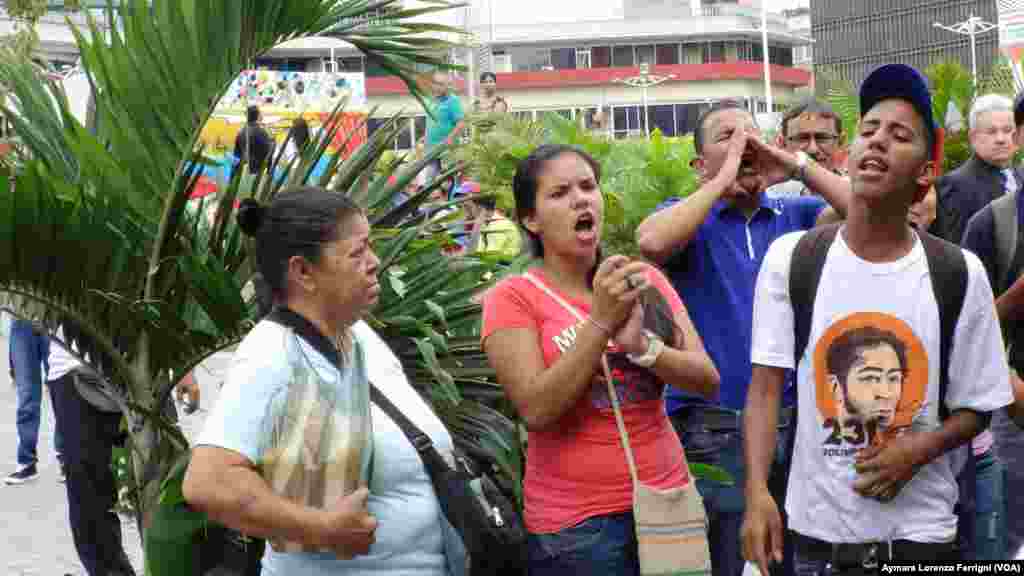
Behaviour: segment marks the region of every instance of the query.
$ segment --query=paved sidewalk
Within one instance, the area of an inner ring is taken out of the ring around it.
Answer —
[[[79,576],[85,574],[74,547],[67,518],[67,503],[64,485],[57,482],[58,467],[53,448],[53,414],[48,395],[45,391],[38,449],[40,474],[37,479],[25,485],[9,486],[0,483],[0,508],[3,512],[5,527],[0,530],[0,576],[61,576],[68,574]],[[0,447],[0,476],[5,476],[15,468],[17,435],[15,422],[16,402],[15,391],[8,374],[8,342],[5,334],[0,339]],[[215,399],[222,376],[230,356],[222,353],[198,368],[196,374],[202,388],[203,404],[199,412],[182,420],[182,428],[190,439],[198,432],[207,410]],[[124,546],[138,573],[142,576],[142,556],[139,534],[133,521],[123,516]]]

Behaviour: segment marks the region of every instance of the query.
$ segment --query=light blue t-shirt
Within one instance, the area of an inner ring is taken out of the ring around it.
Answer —
[[[353,326],[354,346],[352,369],[340,374],[310,345],[279,324],[263,320],[247,335],[236,352],[218,403],[208,417],[198,444],[214,445],[239,452],[257,464],[272,486],[283,483],[267,478],[267,408],[289,383],[290,361],[297,353],[310,359],[323,381],[335,384],[339,393],[368,377],[398,408],[430,436],[441,453],[451,455],[453,442],[441,422],[407,381],[397,358],[369,326],[361,322]],[[398,427],[374,405],[371,410],[372,428],[372,463],[368,472],[370,493],[367,511],[377,519],[376,539],[368,555],[344,561],[330,553],[310,552],[285,553],[268,546],[263,561],[264,575],[377,575],[442,576],[448,574],[442,530],[442,514],[430,480],[416,451]],[[337,501],[341,488],[329,481],[321,490],[328,494],[327,502]]]
[[[432,110],[434,117],[427,115],[427,147],[433,147],[443,142],[457,125],[464,117],[464,112],[458,96],[453,94],[447,94],[433,103]]]

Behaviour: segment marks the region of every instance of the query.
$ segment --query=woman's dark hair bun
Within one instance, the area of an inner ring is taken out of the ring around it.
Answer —
[[[241,201],[236,216],[238,224],[242,231],[249,236],[255,236],[259,230],[263,223],[267,208],[252,198],[248,198]]]

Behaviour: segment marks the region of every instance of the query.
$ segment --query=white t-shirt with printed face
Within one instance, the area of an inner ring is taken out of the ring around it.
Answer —
[[[791,530],[829,542],[850,543],[896,539],[945,543],[954,540],[957,522],[952,510],[959,494],[949,453],[923,467],[892,501],[885,503],[854,493],[856,452],[872,443],[882,443],[900,432],[938,429],[940,322],[924,250],[919,239],[909,254],[893,263],[871,263],[856,256],[843,241],[841,232],[830,247],[815,300],[808,344],[798,368],[798,424],[786,505]],[[967,408],[988,413],[1013,402],[1002,338],[987,277],[978,258],[965,250],[968,273],[967,293],[953,341],[946,404],[950,411]],[[791,255],[803,231],[779,237],[767,251],[756,285],[751,356],[754,365],[793,368],[794,322],[788,287]]]

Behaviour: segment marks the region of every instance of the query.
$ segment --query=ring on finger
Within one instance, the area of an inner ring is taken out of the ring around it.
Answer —
[[[639,287],[640,285],[639,281],[633,275],[629,275],[625,277],[625,279],[627,285],[630,290],[633,290]]]

